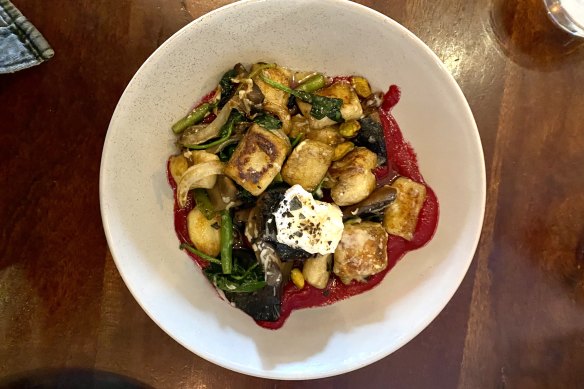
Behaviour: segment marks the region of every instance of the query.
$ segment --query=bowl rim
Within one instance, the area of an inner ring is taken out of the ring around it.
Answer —
[[[357,12],[365,13],[388,24],[406,37],[408,41],[424,51],[428,57],[436,63],[455,93],[462,114],[470,119],[472,126],[469,130],[474,134],[473,151],[480,159],[479,170],[481,187],[477,193],[480,213],[474,224],[477,228],[471,245],[474,249],[460,268],[457,278],[451,284],[456,285],[442,302],[436,305],[435,309],[428,319],[415,326],[408,336],[404,336],[396,343],[392,351],[383,350],[382,352],[373,353],[367,358],[362,358],[346,367],[308,374],[291,373],[274,370],[248,370],[227,360],[219,358],[205,350],[195,350],[166,329],[156,316],[141,299],[135,284],[130,283],[126,273],[119,271],[123,256],[113,243],[114,241],[110,228],[109,214],[104,207],[104,198],[106,194],[106,175],[104,167],[108,154],[108,145],[111,141],[113,127],[121,111],[120,103],[148,65],[153,61],[164,48],[190,31],[194,25],[201,23],[207,18],[230,9],[256,3],[263,3],[286,0],[240,0],[217,8],[198,17],[181,28],[154,50],[134,74],[121,95],[111,118],[104,142],[100,164],[99,185],[100,212],[109,251],[124,283],[140,307],[156,325],[175,341],[198,356],[221,367],[246,375],[269,379],[298,380],[325,378],[351,372],[381,360],[398,350],[417,336],[442,312],[460,286],[476,254],[485,216],[486,198],[486,174],[484,154],[479,131],[470,106],[460,87],[450,72],[436,54],[415,34],[387,15],[363,5],[347,0],[318,0],[322,3],[341,4]]]

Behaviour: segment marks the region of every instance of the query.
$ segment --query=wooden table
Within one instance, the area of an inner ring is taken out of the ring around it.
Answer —
[[[310,387],[483,388],[584,387],[584,40],[575,40],[553,26],[546,17],[540,0],[367,0],[365,4],[397,20],[424,40],[446,64],[468,98],[476,119],[484,147],[488,181],[488,203],[481,241],[468,275],[447,307],[426,330],[396,353],[368,367],[341,376],[302,383]],[[0,384],[31,375],[44,381],[52,373],[83,378],[88,369],[117,373],[157,388],[204,387],[294,387],[298,383],[263,380],[227,371],[196,356],[173,341],[148,318],[129,293],[113,263],[106,244],[99,212],[98,177],[102,146],[112,112],[124,88],[139,66],[161,43],[191,20],[230,1],[213,0],[12,0],[41,31],[56,51],[56,56],[46,64],[11,75],[0,76],[0,229]]]

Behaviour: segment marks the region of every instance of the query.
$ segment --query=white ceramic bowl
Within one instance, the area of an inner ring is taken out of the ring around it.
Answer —
[[[161,46],[138,71],[121,97],[110,124],[103,151],[100,181],[101,212],[108,243],[120,273],[139,304],[158,325],[183,346],[209,361],[236,371],[256,376],[284,379],[305,379],[336,375],[359,368],[387,356],[417,335],[438,315],[459,286],[473,257],[481,229],[485,202],[485,175],[482,148],[473,116],[459,87],[436,56],[415,36],[397,23],[375,11],[348,1],[318,0],[251,0],[238,2],[209,13],[187,25]],[[238,62],[249,64],[259,60],[272,61],[292,68],[321,70],[331,75],[359,73],[365,75],[376,89],[386,90],[390,84],[400,85],[402,99],[393,112],[405,136],[415,148],[423,176],[437,194],[440,204],[440,219],[436,234],[427,246],[408,254],[374,290],[327,307],[294,311],[284,327],[274,332],[261,328],[242,312],[221,300],[189,257],[178,249],[178,242],[173,226],[173,196],[166,179],[166,159],[175,150],[170,126],[204,94],[213,88],[223,72]]]

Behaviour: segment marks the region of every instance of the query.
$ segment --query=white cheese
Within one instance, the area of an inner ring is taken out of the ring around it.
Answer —
[[[337,205],[315,200],[311,194],[303,189],[300,185],[295,185],[287,190],[274,215],[277,229],[277,241],[293,248],[299,248],[313,254],[324,254],[333,253],[342,237],[343,229],[342,211]]]

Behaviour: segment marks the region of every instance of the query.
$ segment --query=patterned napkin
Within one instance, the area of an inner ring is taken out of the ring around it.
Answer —
[[[41,34],[22,14],[9,0],[0,0],[0,74],[5,73],[11,73],[39,64],[53,56],[54,52],[48,43]]]

